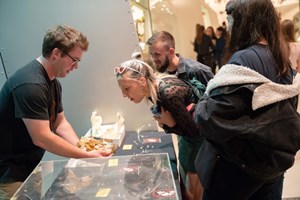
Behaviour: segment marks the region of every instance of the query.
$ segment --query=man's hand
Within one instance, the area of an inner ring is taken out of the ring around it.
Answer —
[[[113,155],[113,153],[111,149],[103,148],[97,150],[93,150],[89,152],[87,153],[89,153],[91,157],[109,157]]]

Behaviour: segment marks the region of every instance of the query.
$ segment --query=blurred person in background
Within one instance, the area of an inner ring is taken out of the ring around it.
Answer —
[[[289,59],[291,63],[292,68],[300,72],[300,44],[296,42],[295,35],[295,29],[293,21],[288,19],[286,19],[281,22],[281,27],[284,38],[287,43],[288,43],[289,47]]]
[[[216,44],[216,41],[217,37],[215,33],[214,28],[212,26],[208,26],[205,31],[205,34],[209,36],[211,39],[214,45]]]
[[[209,36],[211,39],[214,46],[214,48],[210,48],[210,50],[208,51],[212,52],[212,55],[214,60],[212,64],[212,70],[214,74],[216,73],[215,69],[216,70],[215,53],[215,47],[217,39],[217,37],[215,33],[214,28],[212,26],[208,26],[205,31],[205,34]]]
[[[205,65],[209,66],[214,74],[215,74],[215,67],[213,53],[214,45],[211,38],[207,35],[205,33],[205,27],[199,24],[196,24],[196,36],[193,43],[194,47],[194,50],[197,54],[197,61],[204,64]]]
[[[223,52],[226,42],[226,37],[225,39],[226,34],[226,30],[222,29],[224,28],[222,27],[221,26],[216,29],[216,38],[217,36],[216,44],[214,49],[215,61],[218,68],[219,70],[222,66],[222,58]]]
[[[293,17],[293,21],[295,28],[295,38],[297,42],[300,42],[300,12],[297,12]]]

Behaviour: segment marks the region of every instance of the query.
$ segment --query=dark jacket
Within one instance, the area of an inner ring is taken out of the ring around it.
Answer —
[[[216,157],[219,155],[223,158],[236,164],[244,171],[252,176],[262,180],[270,180],[275,179],[293,165],[296,152],[300,149],[300,117],[296,110],[297,95],[300,93],[300,79],[299,74],[292,85],[283,85],[274,83],[258,73],[248,68],[234,65],[225,65],[217,74],[213,80],[209,82],[206,93],[201,101],[197,105],[195,119],[199,127],[199,131],[207,140],[200,150],[196,162],[196,167],[202,183],[206,187],[213,169],[206,169],[202,166],[212,158],[209,155]]]
[[[200,81],[200,82],[206,86],[207,86],[208,81],[212,79],[214,76],[214,75],[211,70],[211,68],[199,62],[189,58],[183,58],[180,54],[176,54],[179,58],[179,63],[178,65],[176,74],[175,74],[178,78],[186,81],[191,80],[194,78],[195,78]]]

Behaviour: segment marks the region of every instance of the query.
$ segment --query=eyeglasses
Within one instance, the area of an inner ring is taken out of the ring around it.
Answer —
[[[119,66],[121,67],[115,67],[114,70],[114,74],[117,74],[115,75],[119,74],[123,74],[126,69],[130,69],[130,70],[140,74],[141,75],[143,74],[139,71],[129,67]]]
[[[67,56],[72,59],[73,63],[71,64],[76,64],[80,62],[81,60],[80,59],[76,59],[67,53],[66,54]]]

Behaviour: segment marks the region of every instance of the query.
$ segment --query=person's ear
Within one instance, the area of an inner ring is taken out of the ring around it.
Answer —
[[[145,77],[141,76],[143,77],[140,77],[138,81],[139,81],[142,86],[146,86],[147,85],[147,81]]]
[[[175,55],[175,49],[173,48],[169,48],[169,52],[171,55]]]
[[[60,58],[62,53],[60,49],[56,48],[55,47],[52,51],[51,57],[52,55],[56,60],[59,56]]]

